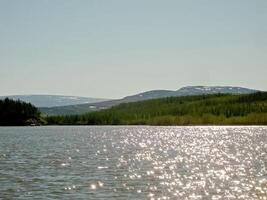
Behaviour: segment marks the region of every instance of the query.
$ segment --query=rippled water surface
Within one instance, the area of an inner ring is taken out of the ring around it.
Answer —
[[[208,199],[267,199],[267,127],[148,127],[122,127],[87,127],[12,127],[0,128],[0,199],[90,199]]]

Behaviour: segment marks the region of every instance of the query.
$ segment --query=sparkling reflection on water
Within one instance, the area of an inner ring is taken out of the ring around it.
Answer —
[[[196,199],[267,199],[267,126],[255,127],[146,127],[141,126],[133,127],[122,126],[118,127],[91,127],[30,127],[0,128],[0,199],[82,199]]]

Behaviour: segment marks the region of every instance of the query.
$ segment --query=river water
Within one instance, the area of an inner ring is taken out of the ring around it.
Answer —
[[[53,127],[0,127],[0,199],[124,199],[186,199],[215,199],[267,199],[267,126],[220,126],[169,127],[129,126],[55,126]]]

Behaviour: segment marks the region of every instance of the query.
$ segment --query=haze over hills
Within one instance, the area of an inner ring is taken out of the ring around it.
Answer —
[[[21,99],[19,100],[30,103],[36,106],[37,107],[54,107],[61,106],[74,105],[81,104],[94,103],[108,100],[106,99],[97,98],[85,97],[72,96],[52,95],[14,95],[12,96],[0,96],[0,100],[1,99],[7,98],[15,100]]]
[[[46,108],[40,108],[41,112],[45,115],[60,115],[81,114],[108,108],[123,103],[133,102],[146,100],[160,98],[169,97],[184,96],[188,96],[212,94],[220,93],[223,94],[229,93],[230,94],[247,94],[256,92],[257,90],[246,88],[241,87],[219,86],[186,86],[188,87],[183,87],[175,91],[169,90],[153,90],[125,97],[121,99],[105,101],[93,103],[80,104],[80,105],[61,106]]]

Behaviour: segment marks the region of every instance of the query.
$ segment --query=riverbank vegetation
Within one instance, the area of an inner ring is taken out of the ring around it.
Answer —
[[[7,98],[3,100],[0,100],[0,125],[3,126],[12,126],[33,125],[41,125],[39,124],[43,122],[42,121],[40,117],[40,113],[38,109],[34,106],[32,104],[23,102],[18,100],[12,100]]]
[[[52,125],[267,125],[267,92],[257,92],[257,93],[242,95],[220,94],[195,96],[173,97],[143,101],[139,102],[121,104],[105,110],[89,113],[82,115],[56,116],[50,116],[46,117],[47,124]]]

